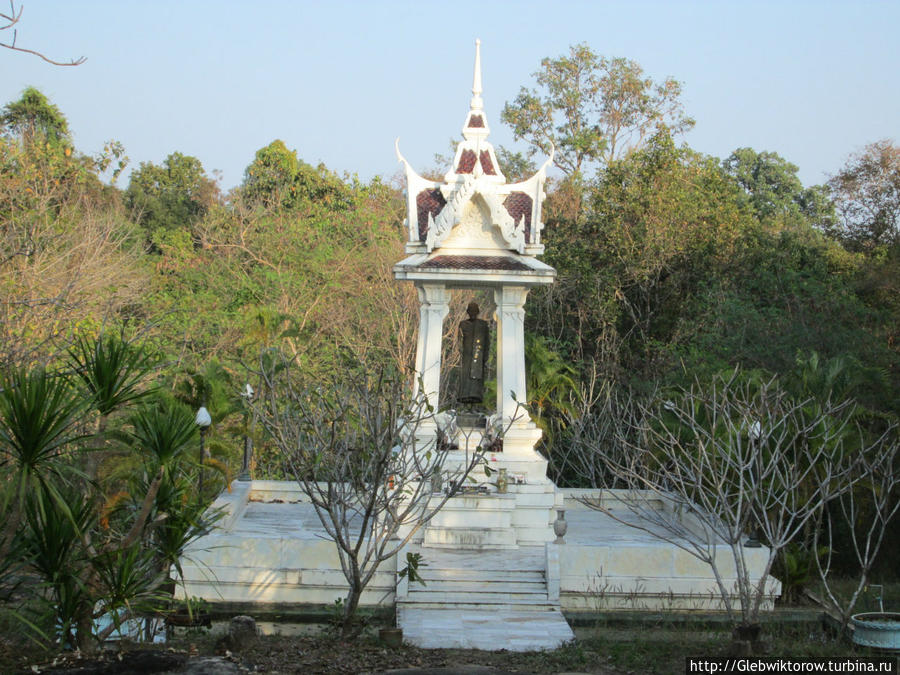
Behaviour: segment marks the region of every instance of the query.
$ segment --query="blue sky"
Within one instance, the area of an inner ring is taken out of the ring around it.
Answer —
[[[0,51],[0,102],[15,100],[26,86],[39,87],[67,116],[79,151],[95,154],[109,138],[123,143],[134,167],[144,160],[159,163],[173,150],[199,157],[208,171],[220,170],[224,189],[238,184],[257,149],[280,137],[306,161],[365,178],[396,173],[393,140],[399,135],[403,152],[417,168],[431,167],[434,152],[446,152],[450,138],[458,138],[469,102],[475,37],[481,38],[485,104],[495,144],[513,146],[511,134],[499,121],[500,110],[530,79],[543,57],[563,55],[573,43],[587,42],[597,54],[633,58],[656,80],[670,75],[683,83],[685,110],[698,124],[684,139],[695,149],[721,157],[742,146],[776,152],[797,165],[805,185],[823,181],[862,145],[883,138],[900,139],[900,2],[640,2],[374,2],[203,1],[17,0],[24,8],[18,42],[60,60],[85,55],[88,62],[76,68],[55,68],[30,55]]]

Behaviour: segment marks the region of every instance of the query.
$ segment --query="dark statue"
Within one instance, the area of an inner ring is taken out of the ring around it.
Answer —
[[[471,302],[467,308],[468,319],[460,322],[459,328],[462,344],[462,358],[457,400],[461,403],[468,404],[480,404],[483,400],[484,387],[489,341],[489,329],[487,321],[477,318],[480,310],[477,303]]]

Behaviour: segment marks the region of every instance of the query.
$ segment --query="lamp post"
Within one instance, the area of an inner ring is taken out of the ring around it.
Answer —
[[[244,426],[244,447],[241,472],[238,477],[238,480],[245,481],[251,481],[250,467],[252,451],[252,441],[249,431],[249,422],[250,412],[249,405],[253,398],[255,392],[248,382],[240,394],[245,401]]]
[[[202,500],[203,478],[203,462],[206,457],[205,438],[206,433],[212,421],[209,413],[205,406],[201,406],[197,412],[195,422],[199,428],[200,434],[200,465],[198,481],[198,499]]]

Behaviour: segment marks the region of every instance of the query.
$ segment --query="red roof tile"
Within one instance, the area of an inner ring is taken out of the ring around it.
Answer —
[[[531,271],[529,266],[513,258],[502,256],[443,255],[439,255],[418,265],[417,269],[454,269],[477,270],[522,271]]]
[[[417,208],[417,222],[419,238],[420,241],[425,241],[427,235],[428,223],[428,213],[435,219],[446,204],[446,202],[439,188],[435,188],[430,190],[424,190],[419,193],[416,198]]]
[[[504,206],[517,225],[522,216],[525,215],[525,239],[526,243],[531,243],[531,224],[533,201],[529,195],[523,192],[517,191],[509,194],[504,202]]]

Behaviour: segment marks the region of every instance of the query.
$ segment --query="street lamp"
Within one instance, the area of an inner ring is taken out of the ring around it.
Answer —
[[[195,422],[199,428],[200,434],[200,467],[198,481],[198,499],[202,499],[203,479],[203,462],[206,457],[205,438],[206,433],[212,421],[211,417],[205,406],[201,406],[197,412]]]
[[[240,472],[237,480],[246,481],[251,481],[250,467],[252,448],[252,441],[249,431],[249,405],[253,398],[255,392],[248,382],[240,394],[245,401],[244,428],[244,447],[241,474]]]

